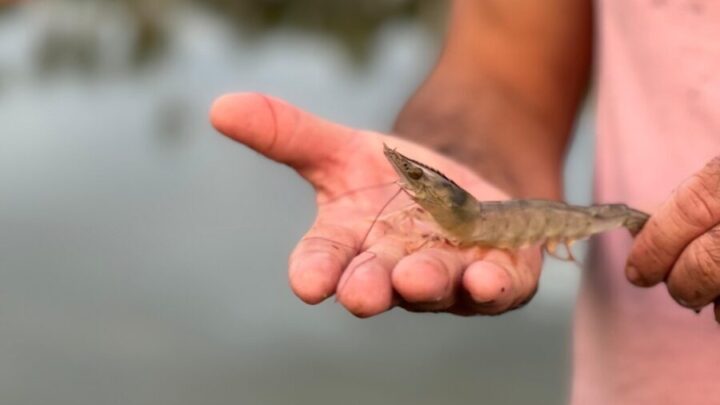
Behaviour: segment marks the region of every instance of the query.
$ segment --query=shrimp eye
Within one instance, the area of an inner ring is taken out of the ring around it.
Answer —
[[[423,170],[419,168],[415,167],[409,169],[407,174],[411,179],[415,180],[419,180],[423,175]]]

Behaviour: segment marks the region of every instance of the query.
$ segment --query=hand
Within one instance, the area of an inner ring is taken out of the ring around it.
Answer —
[[[635,241],[630,254],[626,271],[627,278],[637,286],[649,287],[665,280],[669,294],[680,304],[698,311],[702,308],[714,302],[715,318],[720,323],[720,155],[709,163],[701,170],[678,187],[673,194],[650,219]]]
[[[403,153],[440,170],[476,196],[485,199],[506,199],[505,195],[464,167],[427,149],[407,141],[374,132],[355,130],[320,119],[279,100],[259,94],[224,95],[213,104],[210,120],[218,131],[274,160],[291,166],[315,188],[319,211],[314,224],[292,253],[289,262],[290,285],[297,296],[308,304],[317,304],[332,295],[353,314],[363,318],[378,314],[398,305],[413,311],[445,311],[460,314],[497,314],[517,307],[529,300],[536,290],[542,256],[538,248],[522,249],[512,254],[499,250],[488,250],[481,256],[473,256],[451,247],[428,247],[408,255],[406,249],[408,241],[390,225],[376,226],[360,250],[360,246],[373,218],[397,189],[392,187],[370,189],[366,187],[396,181],[397,176],[383,156],[381,143],[385,142]]]

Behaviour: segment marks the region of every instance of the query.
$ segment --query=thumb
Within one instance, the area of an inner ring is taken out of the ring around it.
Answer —
[[[329,155],[345,145],[351,138],[352,131],[348,128],[319,118],[301,110],[281,100],[258,93],[236,93],[222,96],[213,103],[210,113],[211,124],[221,133],[253,149],[271,159],[291,166],[305,176],[319,166]]]

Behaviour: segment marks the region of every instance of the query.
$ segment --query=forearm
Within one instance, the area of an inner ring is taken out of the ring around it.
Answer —
[[[415,141],[456,159],[474,169],[486,179],[515,197],[528,197],[558,199],[562,194],[561,183],[562,161],[569,131],[569,124],[564,128],[552,128],[521,104],[517,96],[496,83],[483,83],[485,88],[469,92],[467,87],[435,89],[425,88],[412,98],[400,114],[395,125],[395,132],[399,135]]]
[[[590,62],[590,28],[574,25],[551,34],[542,33],[546,26],[553,23],[552,18],[544,17],[536,21],[525,15],[521,30],[531,30],[534,23],[539,33],[518,32],[514,27],[487,28],[487,22],[481,21],[486,10],[478,10],[480,2],[459,2],[455,4],[446,46],[436,68],[400,113],[395,125],[395,133],[442,152],[475,169],[485,178],[515,197],[561,198],[561,176],[565,152],[576,111],[587,86]],[[574,32],[573,41],[579,41],[574,49],[563,43],[565,35]],[[589,13],[588,9],[580,8],[575,13]],[[536,2],[532,1],[527,7],[535,7]],[[562,0],[556,6],[565,5]]]

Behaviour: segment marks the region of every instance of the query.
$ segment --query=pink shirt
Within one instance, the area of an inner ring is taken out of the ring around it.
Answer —
[[[720,152],[720,0],[600,0],[598,5],[599,41],[599,82],[596,192],[597,202],[624,202],[652,212],[681,182]],[[585,272],[576,315],[572,401],[576,405],[609,404],[720,404],[720,327],[715,323],[711,308],[705,308],[699,316],[673,302],[663,284],[650,289],[635,288],[624,277],[624,266],[632,240],[625,232],[618,231],[599,238],[595,246],[592,271]]]

